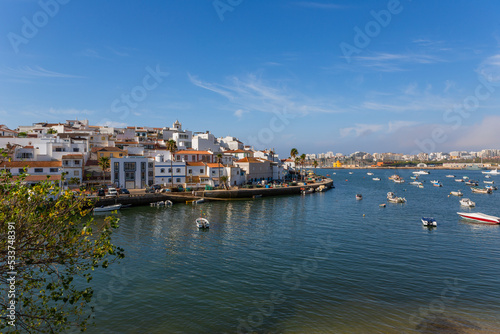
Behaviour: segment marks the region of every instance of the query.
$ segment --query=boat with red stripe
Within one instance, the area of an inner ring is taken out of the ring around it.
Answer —
[[[500,224],[500,217],[499,217],[488,215],[481,213],[468,213],[458,212],[456,213],[462,217],[462,218],[474,221],[474,222],[490,224]]]

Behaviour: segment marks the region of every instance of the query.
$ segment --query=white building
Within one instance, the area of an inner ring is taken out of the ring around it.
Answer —
[[[206,133],[198,133],[193,136],[192,141],[192,148],[195,150],[203,150],[207,151],[209,150],[216,153],[221,151],[221,147],[215,136],[207,131]]]
[[[11,162],[5,161],[0,163],[0,169],[6,170],[16,177],[22,174],[28,174],[23,182],[30,184],[35,184],[39,182],[47,180],[53,182],[60,182],[62,170],[61,165],[61,161],[13,161]]]
[[[175,161],[165,160],[158,158],[155,162],[154,169],[155,171],[154,184],[160,184],[168,187],[172,184],[172,180],[174,186],[183,185],[186,181],[186,163],[182,161]]]
[[[231,136],[227,136],[223,138],[222,137],[217,139],[218,143],[219,141],[220,146],[228,150],[243,150],[245,147],[243,143],[236,138]]]
[[[162,133],[162,137],[165,142],[171,139],[175,141],[178,149],[183,150],[192,148],[192,131],[182,130],[182,125],[177,119],[171,128],[167,127],[163,128]]]
[[[141,189],[154,183],[154,160],[144,157],[132,157],[128,156],[121,158],[111,158],[110,163],[112,183],[116,186],[122,188],[137,189]]]
[[[84,162],[84,158],[83,154],[69,154],[62,156],[62,170],[65,174],[65,184],[69,182],[73,178],[78,179],[78,185],[82,184],[83,178]]]

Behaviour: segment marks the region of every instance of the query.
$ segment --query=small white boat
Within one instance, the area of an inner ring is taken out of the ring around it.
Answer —
[[[367,172],[367,175],[371,175],[370,176],[375,174],[371,173],[373,172]]]
[[[446,175],[447,178],[455,178],[455,175]]]
[[[353,172],[349,172],[349,174],[353,174]]]
[[[418,185],[419,188],[423,188],[425,187],[421,184],[422,185]]]
[[[316,192],[323,192],[327,190],[328,188],[324,185],[320,185],[317,189],[316,187]]]
[[[362,200],[363,199],[362,194],[356,194],[356,200]]]
[[[416,176],[411,176],[409,177],[413,180],[417,180],[419,178]]]
[[[484,180],[483,182],[486,184],[494,184],[494,181],[488,181]]]
[[[457,196],[463,196],[463,194],[459,189],[458,191],[454,191],[450,192],[450,195]]]
[[[103,212],[119,210],[122,206],[122,204],[116,204],[114,205],[104,206],[98,207],[96,207],[92,210],[95,212]]]
[[[500,175],[500,172],[498,172],[498,169],[494,169],[494,170],[489,171],[485,171],[481,172],[484,174],[491,175]]]
[[[167,200],[164,202],[165,206],[169,206],[173,205],[173,202],[171,200]]]
[[[458,212],[456,213],[462,217],[462,218],[474,221],[474,222],[492,224],[500,224],[500,217],[499,217],[488,215],[481,213],[464,213]]]
[[[465,180],[470,179],[468,178],[470,177],[466,176],[461,177],[464,179],[462,180]]]
[[[471,191],[474,193],[487,194],[491,194],[492,192],[492,190],[491,189],[475,187],[471,187]]]
[[[455,179],[456,182],[464,182],[464,179]]]
[[[202,197],[201,199],[195,200],[191,203],[193,204],[201,204],[205,202],[205,201]]]
[[[201,217],[196,219],[196,226],[200,229],[208,229],[210,226],[210,224],[208,220],[204,218]]]
[[[468,198],[462,198],[460,201],[460,205],[462,206],[471,207],[475,207],[475,202],[472,201]]]
[[[410,182],[411,185],[415,185],[419,186],[422,185],[422,182],[418,181],[414,181]]]
[[[478,182],[473,180],[468,180],[470,181],[466,181],[465,184],[469,186],[478,186],[479,183]]]
[[[424,226],[431,227],[436,227],[437,225],[437,223],[435,219],[430,217],[422,217],[421,220]]]
[[[396,183],[404,183],[405,181],[405,180],[401,178],[402,179],[398,179],[392,180]]]
[[[388,192],[387,195],[387,200],[392,203],[405,203],[406,201],[406,199],[402,197],[396,197],[394,193],[392,192]]]
[[[374,181],[380,181],[381,179],[377,177],[371,179]]]
[[[418,171],[414,171],[413,174],[418,175],[426,175],[430,174],[430,172],[422,170]]]
[[[486,178],[488,179],[492,177],[489,175],[485,175],[485,179]]]
[[[380,204],[379,207],[385,208],[386,206],[386,204],[384,203],[382,204]]]

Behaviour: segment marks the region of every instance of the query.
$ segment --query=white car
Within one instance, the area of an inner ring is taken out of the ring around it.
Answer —
[[[107,196],[118,196],[118,192],[117,192],[116,188],[108,188],[108,192]]]

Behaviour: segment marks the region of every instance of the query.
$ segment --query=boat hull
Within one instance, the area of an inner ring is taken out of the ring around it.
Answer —
[[[484,214],[480,213],[465,213],[457,212],[458,215],[463,218],[469,220],[479,223],[488,224],[500,224],[500,217],[497,217]]]

